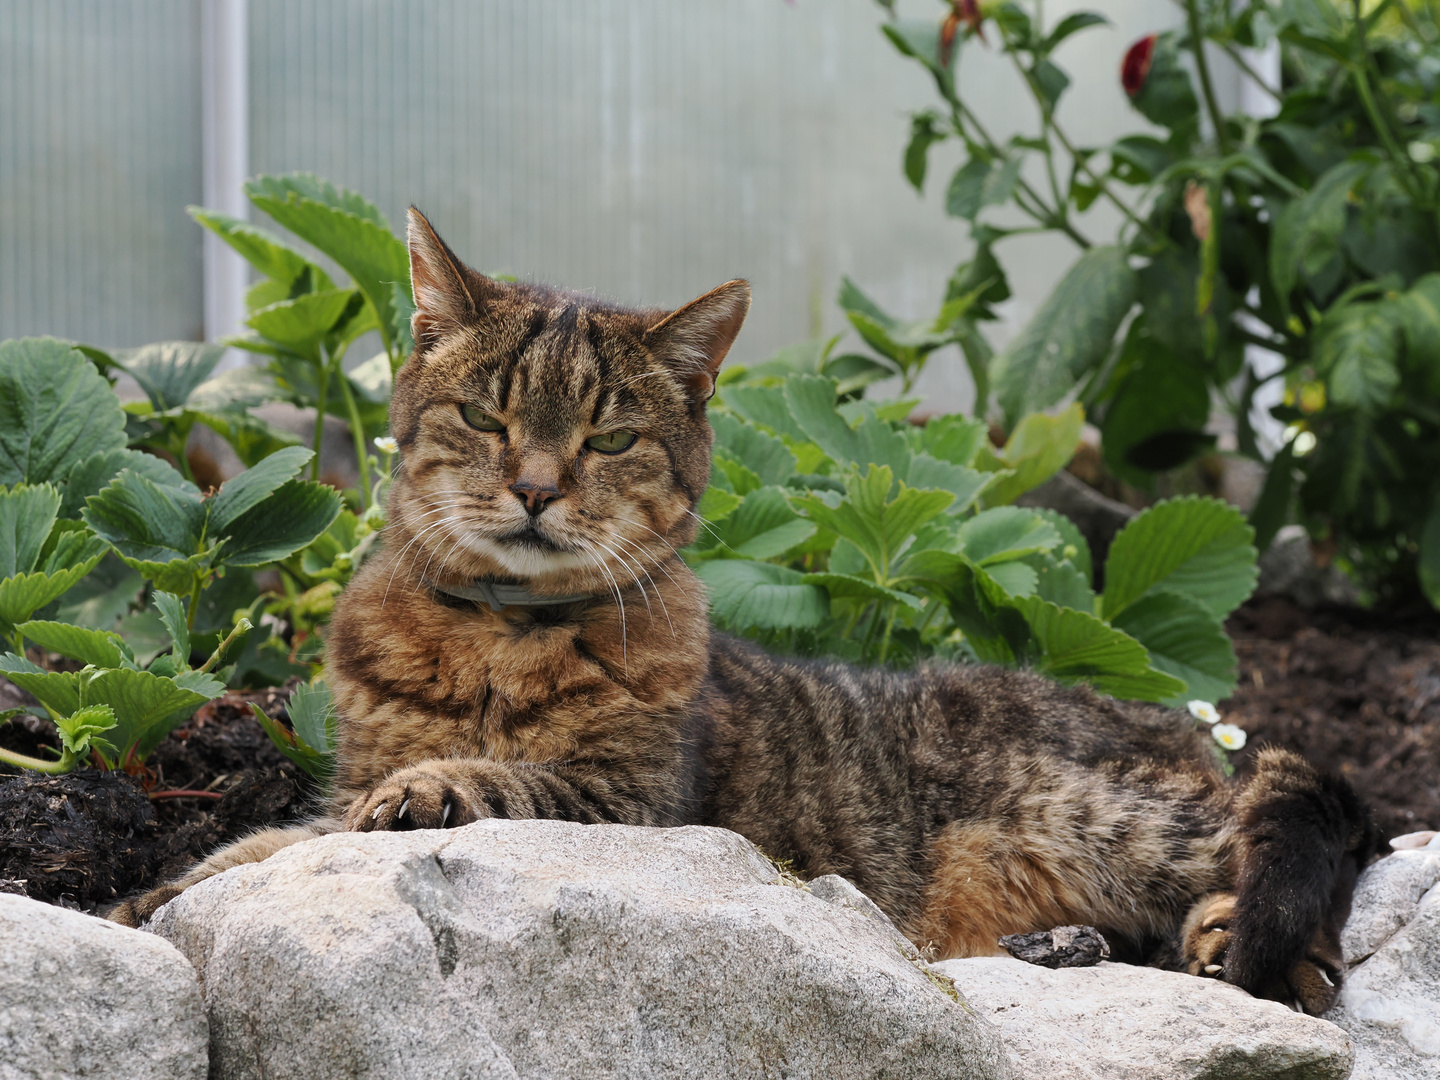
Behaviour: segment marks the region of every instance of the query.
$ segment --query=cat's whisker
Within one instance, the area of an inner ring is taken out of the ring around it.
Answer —
[[[602,560],[594,552],[589,541],[582,541],[585,545],[585,549],[581,553],[592,559],[599,570],[609,579],[620,613],[622,637],[622,665],[628,679],[628,647],[627,642],[625,608],[622,595],[617,582]]]
[[[706,521],[692,510],[686,509],[685,512],[691,516],[719,542],[723,542],[721,535],[710,523]]]
[[[629,560],[622,554],[600,541],[592,541],[619,561],[620,565],[626,570],[635,582],[642,595],[650,622],[653,626],[653,612],[647,591],[640,579],[631,568]],[[654,586],[654,580],[650,578],[652,587]],[[641,572],[645,572],[643,566],[640,566]],[[649,578],[648,572],[645,577]]]
[[[624,523],[642,528],[651,533],[663,542],[677,558],[681,557],[679,550],[660,533],[644,524],[616,514],[616,519]],[[688,590],[665,568],[664,561],[657,559],[654,564],[675,586],[682,595],[689,599]],[[618,539],[624,539],[637,549],[643,552],[643,548],[636,542],[623,537],[618,533],[613,535]]]
[[[676,638],[673,622],[670,617],[663,595],[658,585],[645,567],[641,558],[645,553],[643,548],[635,542],[616,533],[612,535],[612,539],[628,545],[641,555],[632,557],[636,563],[649,581],[662,608],[672,635],[672,639]],[[658,561],[655,565],[674,583],[674,579]]]
[[[664,370],[655,370],[640,374],[624,381],[620,384],[623,387],[627,387],[638,381],[660,375],[669,375],[670,373]]]
[[[432,550],[431,554],[420,574],[420,581],[427,579],[429,567],[440,548],[437,544]],[[451,555],[455,549],[463,538],[463,534],[456,537],[451,549]],[[448,527],[443,531],[442,538],[447,538],[451,535]],[[442,560],[442,567],[449,558],[447,554],[446,560]],[[420,587],[417,581],[416,590]],[[453,519],[444,519],[448,522]]]
[[[424,536],[435,528],[444,524],[448,519],[442,519],[438,522],[433,522],[427,525],[416,534],[396,556],[394,565],[383,596],[381,607],[382,611],[388,597],[388,593],[393,584],[393,580],[403,559],[406,552]],[[413,557],[411,566],[413,570]]]

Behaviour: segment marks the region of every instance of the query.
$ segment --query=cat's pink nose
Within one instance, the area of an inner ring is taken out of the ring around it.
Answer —
[[[511,485],[511,491],[525,504],[527,512],[532,516],[536,516],[551,502],[561,497],[561,491],[553,485],[541,484],[521,479]]]

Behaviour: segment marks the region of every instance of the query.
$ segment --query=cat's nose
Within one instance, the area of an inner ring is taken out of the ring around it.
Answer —
[[[528,514],[534,516],[540,514],[549,503],[561,497],[561,491],[556,486],[521,479],[512,484],[510,490],[525,504]]]

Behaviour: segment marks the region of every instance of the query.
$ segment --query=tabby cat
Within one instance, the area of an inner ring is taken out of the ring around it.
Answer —
[[[342,715],[332,818],[260,833],[219,852],[179,881],[121,907],[114,917],[134,924],[194,881],[322,832],[456,827],[486,816],[647,825],[706,824],[734,829],[805,876],[842,873],[873,898],[911,939],[940,958],[996,953],[1000,935],[1078,923],[1100,927],[1117,958],[1208,974],[1318,1014],[1333,1004],[1343,967],[1338,940],[1358,870],[1374,843],[1368,814],[1344,779],[1321,775],[1291,752],[1263,750],[1249,779],[1230,783],[1188,718],[1155,706],[1120,702],[1024,673],[977,666],[941,666],[904,673],[778,658],[709,629],[705,591],[676,552],[694,538],[711,463],[706,401],[749,307],[748,284],[733,280],[673,312],[637,311],[534,285],[500,283],[465,267],[414,209],[409,218],[416,351],[396,378],[390,423],[400,450],[384,551],[365,564],[336,605],[326,667]]]

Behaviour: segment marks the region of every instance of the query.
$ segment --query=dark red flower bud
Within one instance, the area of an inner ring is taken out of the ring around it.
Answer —
[[[1152,34],[1137,41],[1126,53],[1122,63],[1121,75],[1122,85],[1127,94],[1132,97],[1138,94],[1144,86],[1151,68],[1158,36]]]

